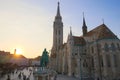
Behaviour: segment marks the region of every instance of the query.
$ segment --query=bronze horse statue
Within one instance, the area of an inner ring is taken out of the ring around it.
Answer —
[[[42,56],[40,60],[40,67],[47,67],[49,60],[49,55],[47,54],[49,54],[46,50],[46,48],[45,48],[42,54]]]

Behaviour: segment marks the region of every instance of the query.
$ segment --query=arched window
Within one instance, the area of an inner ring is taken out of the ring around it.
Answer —
[[[112,42],[111,46],[111,50],[113,51],[117,50],[115,48],[115,46]]]
[[[101,52],[101,44],[98,44],[98,51]]]
[[[118,62],[117,64],[118,61],[118,59],[117,55],[113,55],[114,62],[114,66],[117,67],[118,66]]]
[[[107,66],[110,67],[111,67],[111,60],[110,55],[106,55]]]
[[[57,34],[57,29],[56,31],[56,36]]]
[[[117,48],[120,52],[120,46],[117,42]]]
[[[92,66],[91,64],[92,68],[94,68],[94,58],[92,56],[91,62]]]
[[[85,60],[84,59],[83,66],[84,67],[88,67],[87,61]]]
[[[103,57],[104,56],[100,55],[100,63],[101,67],[105,66],[103,64]]]
[[[107,53],[109,51],[109,47],[107,43],[105,43],[104,48]]]
[[[60,34],[60,29],[59,31],[59,36]]]
[[[91,52],[94,53],[94,49],[95,48],[91,47]]]
[[[60,43],[60,38],[59,40],[59,45]]]

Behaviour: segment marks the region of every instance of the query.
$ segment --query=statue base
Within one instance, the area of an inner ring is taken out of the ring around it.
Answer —
[[[55,71],[48,69],[45,67],[41,67],[37,69],[37,70],[33,72],[34,78],[36,80],[54,80],[56,73]]]

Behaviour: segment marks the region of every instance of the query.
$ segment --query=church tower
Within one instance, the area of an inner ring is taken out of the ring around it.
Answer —
[[[53,26],[53,49],[56,51],[58,51],[60,47],[63,43],[63,25],[62,18],[60,14],[60,6],[59,5],[60,3],[58,1],[57,13],[55,17],[55,20]]]
[[[60,4],[58,1],[57,11],[57,15],[56,13],[55,19],[53,25],[53,45],[51,51],[51,63],[50,64],[52,69],[55,69],[57,72],[59,67],[60,61],[59,63],[60,53],[59,55],[60,46],[63,45],[63,25],[62,18],[60,14]]]
[[[85,20],[84,13],[83,14],[83,25],[82,27],[83,37],[86,33],[87,35],[87,28]]]

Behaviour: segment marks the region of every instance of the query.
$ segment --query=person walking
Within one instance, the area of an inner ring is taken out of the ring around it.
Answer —
[[[11,80],[10,77],[10,76],[9,74],[7,80]]]

